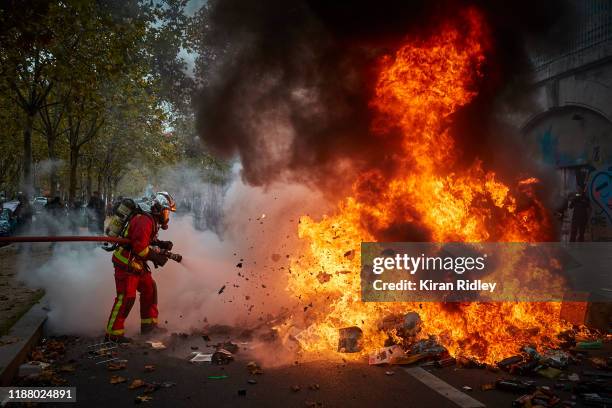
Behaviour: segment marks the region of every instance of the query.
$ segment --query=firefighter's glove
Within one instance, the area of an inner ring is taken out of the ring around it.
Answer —
[[[156,240],[154,243],[154,245],[155,245],[161,249],[169,251],[173,248],[173,242],[171,241]]]
[[[168,259],[166,255],[155,249],[151,249],[149,253],[148,259],[151,260],[155,267],[163,266],[167,263]]]

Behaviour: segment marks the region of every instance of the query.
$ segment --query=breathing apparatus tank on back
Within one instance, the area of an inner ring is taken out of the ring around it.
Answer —
[[[114,237],[122,237],[132,216],[137,213],[139,209],[135,202],[130,198],[123,199],[113,207],[113,215],[108,218],[104,231],[107,236]],[[114,250],[117,246],[116,244],[111,246],[106,243],[102,247],[108,251]]]

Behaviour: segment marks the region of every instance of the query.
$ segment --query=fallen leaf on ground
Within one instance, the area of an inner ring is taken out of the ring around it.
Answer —
[[[64,373],[71,373],[75,371],[75,367],[72,365],[64,365],[60,367],[59,367],[58,371]]]
[[[59,375],[53,375],[50,380],[51,383],[56,386],[60,386],[67,385],[68,383],[68,381],[63,378],[58,376]]]
[[[142,380],[140,379],[134,379],[130,385],[127,387],[130,389],[136,389],[144,386],[145,384],[146,383]]]
[[[118,384],[126,382],[127,380],[125,377],[113,375],[110,379],[110,384]]]
[[[49,340],[46,344],[46,348],[47,352],[55,352],[63,354],[65,350],[65,347],[64,342],[57,340]]]
[[[124,362],[110,362],[107,366],[107,370],[110,371],[116,371],[121,370],[126,368],[126,363]]]
[[[31,360],[34,361],[43,361],[45,358],[43,353],[39,350],[33,350],[31,354]]]
[[[150,395],[146,395],[146,394],[144,395],[136,396],[135,403],[139,403],[148,402],[152,401],[153,399]]]

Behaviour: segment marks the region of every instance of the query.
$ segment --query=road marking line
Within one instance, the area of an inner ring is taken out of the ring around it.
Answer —
[[[486,407],[484,404],[477,400],[458,390],[434,375],[420,367],[414,367],[412,368],[405,368],[404,370],[413,377],[421,382],[430,388],[453,402],[463,408],[481,408]]]

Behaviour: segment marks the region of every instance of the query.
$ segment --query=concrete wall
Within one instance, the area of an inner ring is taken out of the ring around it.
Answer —
[[[528,117],[522,118],[522,128],[528,150],[542,165],[555,167],[559,175],[559,194],[564,197],[581,187],[576,184],[584,179],[584,184],[590,197],[593,210],[590,222],[589,238],[593,240],[612,240],[612,41],[606,41],[552,60],[537,68],[534,95],[538,108]],[[569,229],[568,218],[572,215],[568,210],[565,221],[564,233]]]

